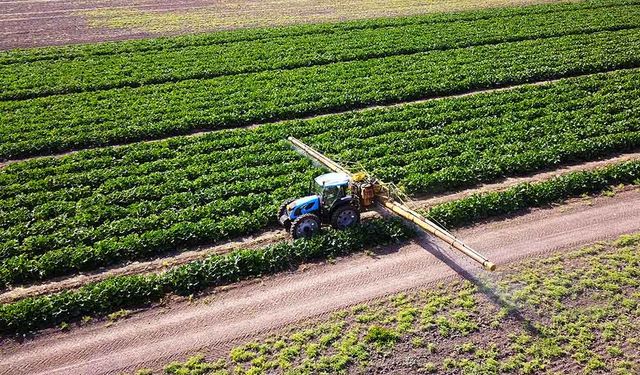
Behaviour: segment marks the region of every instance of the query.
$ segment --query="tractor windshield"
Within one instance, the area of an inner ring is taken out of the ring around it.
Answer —
[[[313,194],[322,196],[323,195],[324,187],[313,180],[312,179],[311,184],[312,186],[310,190]]]
[[[344,197],[346,193],[345,190],[346,186],[342,185],[337,185],[335,186],[324,187],[322,194],[322,204],[325,208],[330,209],[338,199],[340,199]]]

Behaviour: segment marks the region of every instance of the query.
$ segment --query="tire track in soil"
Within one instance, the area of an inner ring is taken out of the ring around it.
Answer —
[[[188,356],[204,350],[212,355],[225,355],[231,344],[307,319],[325,315],[337,309],[383,297],[387,295],[424,286],[456,276],[455,271],[436,257],[438,253],[474,273],[483,272],[468,266],[467,260],[450,251],[443,251],[427,238],[401,247],[382,249],[379,256],[354,255],[333,263],[316,264],[297,271],[237,285],[199,299],[197,303],[177,302],[136,314],[107,328],[100,322],[66,332],[50,331],[21,343],[6,341],[1,347],[0,374],[114,374],[143,367],[160,368],[171,360],[183,360]],[[491,259],[500,266],[517,260],[600,241],[640,230],[640,189],[620,192],[613,197],[602,197],[586,200],[579,199],[558,207],[536,210],[528,214],[498,222],[492,222],[457,231],[457,235]]]

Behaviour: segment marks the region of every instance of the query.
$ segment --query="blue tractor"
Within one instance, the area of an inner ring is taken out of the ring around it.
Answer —
[[[328,224],[337,229],[344,229],[357,225],[360,221],[360,211],[359,186],[353,184],[349,175],[342,173],[328,173],[316,177],[312,182],[310,188],[312,195],[297,199],[291,199],[284,202],[277,213],[279,221],[290,233],[293,238],[308,238],[319,232],[322,224]]]

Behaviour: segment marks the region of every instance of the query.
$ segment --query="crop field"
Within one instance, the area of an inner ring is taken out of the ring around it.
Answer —
[[[342,232],[327,230],[315,240],[281,240],[275,213],[285,199],[307,195],[311,179],[325,171],[295,150],[286,139],[292,135],[355,171],[361,169],[396,186],[414,201],[415,209],[452,230],[474,225],[490,231],[519,216],[596,197],[613,197],[597,220],[602,236],[586,236],[594,231],[588,208],[566,221],[577,239],[559,235],[527,250],[520,244],[545,235],[534,232],[515,232],[513,257],[495,253],[504,263],[639,231],[638,188],[640,177],[640,0],[594,0],[508,7],[496,0],[479,7],[463,1],[444,12],[429,14],[411,1],[372,5],[371,9],[390,10],[386,18],[355,16],[358,20],[99,43],[1,51],[0,63],[0,334],[10,345],[5,365],[19,373],[44,372],[58,362],[35,356],[22,368],[15,368],[24,349],[11,338],[30,337],[35,345],[61,329],[82,335],[96,320],[184,300],[236,288],[251,288],[259,277],[279,279],[305,270],[380,253],[379,262],[393,262],[381,249],[411,249],[424,240],[410,225],[387,217],[368,219],[358,228]],[[210,363],[201,358],[169,366],[167,373],[265,372],[386,371],[396,367],[409,374],[418,370],[397,348],[413,350],[423,372],[502,373],[635,371],[638,357],[637,332],[631,332],[637,317],[638,292],[630,281],[637,272],[637,235],[590,249],[523,264],[491,281],[492,293],[531,289],[540,282],[545,288],[510,298],[537,327],[535,336],[511,310],[492,311],[483,280],[463,271],[470,282],[424,292],[422,284],[406,284],[407,293],[362,291],[360,282],[350,290],[363,305],[351,307],[314,329],[291,333],[300,339],[278,338],[233,349],[229,361]],[[584,326],[599,331],[610,321],[621,335],[585,338]],[[309,318],[322,314],[311,296],[299,316]],[[471,193],[430,206],[427,200],[466,190]],[[157,370],[164,359],[193,353],[180,349],[157,358],[151,367]],[[583,275],[599,279],[616,276],[602,291]],[[625,294],[606,306],[597,302],[624,288]],[[524,183],[520,180],[562,169],[556,176]],[[131,371],[146,363],[133,361],[116,370]],[[628,208],[617,217],[613,207],[626,199]],[[622,276],[613,271],[624,259],[630,263]],[[394,299],[371,305],[370,300],[392,294]],[[279,329],[291,322],[282,320],[263,330]],[[586,310],[573,311],[565,306],[583,303]],[[486,333],[501,338],[490,342],[479,338]],[[482,184],[503,184],[502,188],[486,190]],[[432,306],[431,320],[425,318],[425,306]],[[606,314],[590,321],[589,312]],[[599,260],[605,267],[587,269]],[[573,271],[561,276],[562,265]],[[559,360],[569,352],[572,362]],[[582,322],[570,327],[568,318]],[[599,167],[580,167],[598,161]]]
[[[443,20],[417,19],[392,23],[384,21],[346,26],[340,38],[334,38],[335,28],[309,26],[289,36],[275,35],[255,41],[225,42],[187,39],[186,43],[206,44],[179,48],[167,46],[165,42],[126,45],[123,53],[103,51],[105,47],[72,49],[70,58],[52,58],[37,51],[32,55],[22,52],[5,54],[1,77],[10,84],[0,93],[3,126],[0,132],[0,158],[11,159],[59,153],[73,149],[119,144],[203,130],[221,129],[433,97],[640,66],[639,18],[638,6],[631,2],[602,10],[603,5],[586,10],[584,5],[566,6],[550,17],[539,8],[521,18],[511,15],[518,12],[494,12],[481,19],[460,21],[450,16]],[[487,30],[470,38],[468,30]],[[502,28],[504,18],[508,28]]]
[[[256,27],[263,27],[348,20],[447,12],[535,4],[572,2],[560,0],[484,0],[480,2],[469,0],[433,0],[426,2],[418,0],[272,0],[232,0],[213,2],[198,0],[171,1],[167,0],[96,0],[92,1],[72,0],[51,0],[45,1],[13,0],[0,3],[0,13],[3,17],[0,21],[0,50],[14,48],[133,39],[155,36]]]
[[[341,160],[358,161],[381,178],[396,182],[411,192],[424,194],[453,189],[510,175],[532,172],[558,164],[586,160],[616,152],[637,149],[640,144],[639,102],[640,72],[622,71],[617,73],[570,79],[556,84],[457,99],[450,99],[389,109],[262,126],[256,129],[218,132],[194,138],[175,138],[165,141],[86,151],[60,158],[37,159],[7,166],[0,173],[2,208],[2,240],[0,274],[5,285],[46,279],[151,256],[252,233],[274,222],[276,209],[284,198],[303,194],[311,177],[319,172],[310,162],[292,150],[284,139],[289,135],[297,136]]]

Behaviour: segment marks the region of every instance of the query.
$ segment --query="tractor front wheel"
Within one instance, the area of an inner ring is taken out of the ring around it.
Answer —
[[[281,225],[282,225],[287,229],[285,230],[290,230],[291,222],[287,214],[287,205],[294,201],[296,199],[291,198],[284,201],[283,202],[280,207],[278,211],[277,218]]]
[[[294,239],[303,238],[309,238],[316,234],[320,231],[321,225],[321,221],[319,217],[313,214],[305,214],[300,216],[293,221],[291,225],[290,231],[291,235]]]
[[[333,228],[341,230],[357,225],[360,221],[360,213],[357,208],[350,205],[346,205],[336,209],[331,216],[331,223]]]

